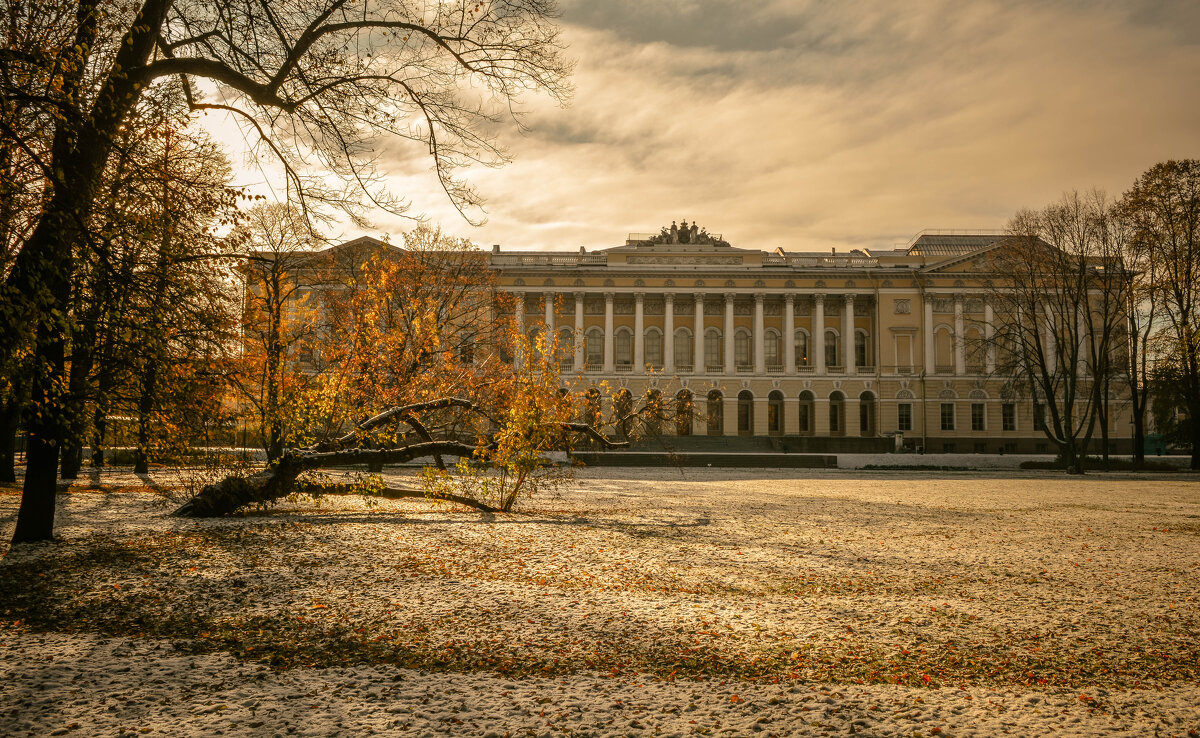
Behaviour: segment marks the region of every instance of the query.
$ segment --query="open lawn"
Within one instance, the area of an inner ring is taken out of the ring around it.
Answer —
[[[120,730],[177,735],[366,733],[486,735],[998,735],[1198,735],[1200,720],[1200,484],[1194,475],[1093,474],[1079,480],[1051,472],[904,472],[584,469],[576,488],[557,499],[531,500],[520,514],[487,516],[423,502],[306,497],[244,518],[198,522],[168,518],[169,505],[130,474],[106,472],[103,489],[60,496],[59,543],[11,549],[0,564],[0,735],[117,734]],[[19,497],[0,494],[0,539],[10,538]],[[164,471],[151,484],[171,485]]]

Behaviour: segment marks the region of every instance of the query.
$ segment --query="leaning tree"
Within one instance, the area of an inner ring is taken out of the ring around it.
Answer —
[[[241,121],[284,166],[290,194],[307,207],[315,202],[338,204],[357,216],[355,205],[367,201],[398,210],[401,205],[376,186],[371,167],[376,139],[384,135],[415,141],[429,150],[440,183],[460,211],[478,205],[478,196],[455,174],[458,166],[501,162],[505,155],[489,134],[526,91],[543,91],[562,101],[569,94],[569,68],[558,40],[554,0],[457,0],[421,4],[398,0],[142,0],[48,0],[8,4],[0,81],[0,110],[22,104],[28,124],[0,126],[1,148],[32,157],[48,182],[28,237],[7,266],[0,304],[0,366],[11,366],[16,356],[29,355],[32,366],[28,390],[26,477],[14,542],[41,540],[52,537],[58,455],[63,424],[62,377],[71,326],[67,319],[75,252],[85,232],[113,143],[146,88],[164,79],[180,80],[194,109],[222,111]]]

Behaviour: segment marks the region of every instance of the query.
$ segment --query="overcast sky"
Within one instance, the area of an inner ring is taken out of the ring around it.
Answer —
[[[674,220],[694,220],[739,247],[814,250],[890,247],[927,228],[1001,228],[1017,208],[1044,205],[1066,189],[1099,187],[1119,196],[1141,172],[1162,159],[1200,158],[1200,3],[1195,0],[1087,0],[1050,2],[931,0],[806,2],[783,0],[563,0],[562,24],[569,55],[577,61],[575,100],[566,110],[537,99],[527,104],[529,131],[504,139],[516,160],[502,169],[478,172],[471,177],[487,201],[487,224],[474,229],[449,207],[421,152],[391,144],[381,154],[395,190],[442,228],[480,242],[516,249],[590,249],[619,245],[630,231],[654,231]],[[380,216],[376,235],[408,229],[412,224]]]

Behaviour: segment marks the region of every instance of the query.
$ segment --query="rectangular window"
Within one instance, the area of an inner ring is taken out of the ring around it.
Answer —
[[[985,430],[985,403],[972,403],[971,408],[971,427],[973,431],[981,431]]]
[[[1002,406],[1002,431],[1016,431],[1016,411],[1015,404],[1011,403],[1004,403]]]
[[[898,430],[903,431],[913,431],[912,414],[912,403],[900,403],[898,406]]]
[[[806,433],[810,431],[809,410],[810,409],[808,404],[802,402],[799,407],[799,414],[798,425],[800,432]]]
[[[836,432],[840,431],[841,402],[829,402],[829,423],[831,432]]]
[[[955,403],[941,403],[941,430],[946,431],[951,431],[955,430]]]
[[[1041,431],[1045,429],[1044,406],[1040,403],[1035,402],[1033,408],[1033,426],[1035,431]]]

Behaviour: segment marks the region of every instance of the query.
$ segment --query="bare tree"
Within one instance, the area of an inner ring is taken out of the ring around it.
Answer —
[[[148,0],[132,5],[114,0],[49,0],[45,4],[8,2],[13,29],[1,54],[5,68],[21,70],[3,79],[0,101],[29,98],[33,116],[46,122],[48,145],[27,146],[23,130],[5,126],[0,135],[34,157],[49,182],[29,237],[11,263],[0,302],[0,367],[28,346],[35,361],[31,376],[26,481],[14,542],[51,538],[57,465],[62,426],[60,387],[70,326],[66,316],[77,243],[84,239],[99,184],[115,138],[146,88],[165,78],[181,79],[194,108],[228,111],[260,134],[261,143],[284,163],[292,188],[288,195],[344,205],[351,214],[362,215],[353,205],[368,202],[399,209],[373,182],[371,165],[374,140],[381,135],[400,136],[427,146],[439,178],[453,203],[463,209],[478,205],[478,197],[455,174],[456,167],[471,163],[500,164],[505,154],[488,134],[526,90],[542,90],[562,100],[568,93],[569,64],[561,56],[552,0],[465,0],[424,4],[395,0],[248,0]],[[45,5],[55,10],[56,42],[45,45],[31,41],[48,25],[23,7]],[[47,79],[41,89],[9,82],[28,78]],[[216,88],[211,101],[202,99],[199,84]],[[311,160],[321,173],[302,165]]]
[[[1057,447],[1061,458],[1070,473],[1083,473],[1083,456],[1095,429],[1099,405],[1105,403],[1105,381],[1120,302],[1106,291],[1116,283],[1102,258],[1099,210],[1104,204],[1102,196],[1067,193],[1060,202],[1037,211],[1018,212],[1008,227],[1009,235],[991,255],[991,267],[996,276],[992,299],[997,307],[994,319],[999,372],[1011,377],[1009,392],[1033,399],[1036,423]]]
[[[1191,469],[1200,469],[1200,318],[1200,159],[1162,162],[1145,172],[1124,197],[1124,202],[1135,228],[1135,246],[1152,265],[1150,288],[1155,297],[1161,323],[1154,328],[1161,348],[1160,364],[1173,377],[1191,422]]]

